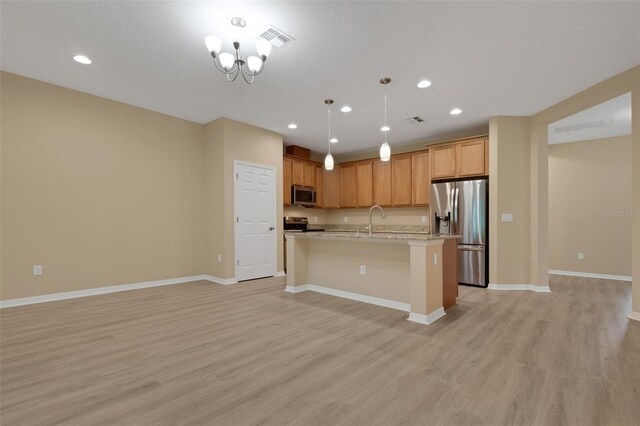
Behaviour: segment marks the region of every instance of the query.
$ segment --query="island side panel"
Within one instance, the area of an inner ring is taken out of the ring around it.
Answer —
[[[445,240],[433,240],[427,242],[427,276],[427,314],[428,316],[440,310],[443,311],[443,248]]]
[[[310,284],[327,288],[408,304],[410,300],[409,269],[409,247],[405,242],[397,243],[361,241],[350,241],[326,239],[308,239],[308,276]],[[365,275],[360,275],[360,265],[365,265]]]
[[[443,307],[446,310],[455,305],[458,295],[458,270],[457,266],[458,256],[457,248],[458,242],[456,239],[449,239],[444,241],[442,258],[443,262]]]
[[[295,235],[286,235],[287,265],[286,284],[287,282],[286,291],[291,292],[303,291],[309,282],[308,277],[308,240],[301,238],[295,238]]]

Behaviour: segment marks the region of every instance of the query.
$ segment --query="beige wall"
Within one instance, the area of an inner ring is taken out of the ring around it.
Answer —
[[[2,72],[0,76],[1,92],[1,197],[2,261],[0,298],[4,300],[38,295],[201,274],[204,268],[205,239],[202,230],[205,226],[204,185],[203,126],[120,103]],[[43,265],[43,275],[38,277],[31,275],[34,264]]]
[[[532,204],[540,206],[533,212],[532,225],[532,235],[538,235],[537,240],[532,237],[532,262],[533,268],[532,279],[537,280],[544,279],[550,265],[546,256],[548,249],[548,233],[549,229],[546,202],[548,198],[547,147],[547,127],[550,123],[626,93],[632,92],[632,198],[631,203],[634,209],[640,208],[640,178],[638,174],[640,170],[640,66],[635,66],[571,97],[532,116],[531,128],[532,166],[531,174],[532,188]],[[640,314],[640,215],[633,215],[632,220],[632,310]]]
[[[209,275],[220,278],[227,278],[225,267],[226,256],[234,256],[233,252],[227,254],[225,242],[225,220],[224,197],[225,180],[224,165],[224,143],[223,120],[219,119],[205,125],[205,191],[206,219],[206,236],[207,248],[205,256],[206,268],[204,272]]]
[[[224,199],[225,219],[224,223],[225,237],[225,274],[222,278],[231,278],[235,276],[234,253],[234,182],[233,178],[234,160],[239,160],[262,165],[273,166],[276,171],[276,183],[277,207],[275,228],[274,232],[277,237],[277,271],[284,271],[283,260],[282,217],[283,217],[282,170],[283,144],[282,135],[270,131],[233,120],[222,118],[222,123],[224,135],[224,173],[225,177],[224,192]]]
[[[631,136],[559,144],[549,146],[549,260],[551,269],[569,271],[627,276],[631,276],[631,243],[632,217],[626,213],[631,212]],[[578,252],[586,254],[584,260],[578,260]]]
[[[529,164],[530,160],[529,143],[529,117],[511,117],[501,116],[491,118],[489,144],[490,165],[489,194],[490,199],[489,238],[490,257],[489,280],[490,284],[530,284],[530,211]],[[513,222],[501,222],[502,214],[513,214]]]

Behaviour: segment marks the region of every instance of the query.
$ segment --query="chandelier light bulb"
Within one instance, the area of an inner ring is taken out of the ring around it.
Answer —
[[[233,54],[226,52],[220,54],[219,58],[221,65],[226,71],[230,71],[234,65],[235,59],[233,55]]]
[[[264,57],[265,59],[270,55],[272,47],[272,44],[266,40],[262,39],[257,39],[256,44],[256,49],[260,57]]]
[[[381,145],[380,150],[380,157],[381,161],[389,161],[391,156],[391,152],[389,144],[386,141]]]
[[[325,158],[324,164],[326,170],[333,170],[334,166],[334,160],[331,154],[329,153],[328,153]]]
[[[247,59],[247,65],[249,69],[252,73],[257,73],[259,72],[261,68],[263,63],[261,59],[256,56],[249,56]]]
[[[222,40],[218,37],[214,36],[209,36],[204,39],[209,52],[214,54],[217,56],[219,53],[221,49],[222,44]]]

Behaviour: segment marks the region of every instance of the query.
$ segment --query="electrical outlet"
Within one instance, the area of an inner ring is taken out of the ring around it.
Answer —
[[[33,275],[36,276],[40,276],[43,274],[43,270],[42,265],[34,265],[33,268]]]
[[[366,269],[365,265],[360,265],[360,275],[366,275]]]
[[[427,216],[421,216],[421,223],[426,223],[427,221]]]
[[[348,222],[348,217],[345,216],[343,219],[343,220],[345,223]]]
[[[578,260],[584,260],[584,253],[578,253]]]
[[[222,262],[222,256],[223,255],[219,254],[218,255],[217,259],[218,257],[218,262]]]
[[[513,222],[513,214],[503,213],[502,216],[502,222]]]

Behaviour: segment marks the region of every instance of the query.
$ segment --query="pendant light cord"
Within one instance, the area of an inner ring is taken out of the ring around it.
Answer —
[[[331,107],[329,104],[328,109],[328,142],[329,146],[328,149],[328,153],[331,154]]]
[[[385,84],[384,87],[384,115],[385,113],[384,126],[387,127],[388,127],[387,120],[387,84]],[[384,134],[384,141],[387,142],[387,135],[388,131],[385,131]]]

